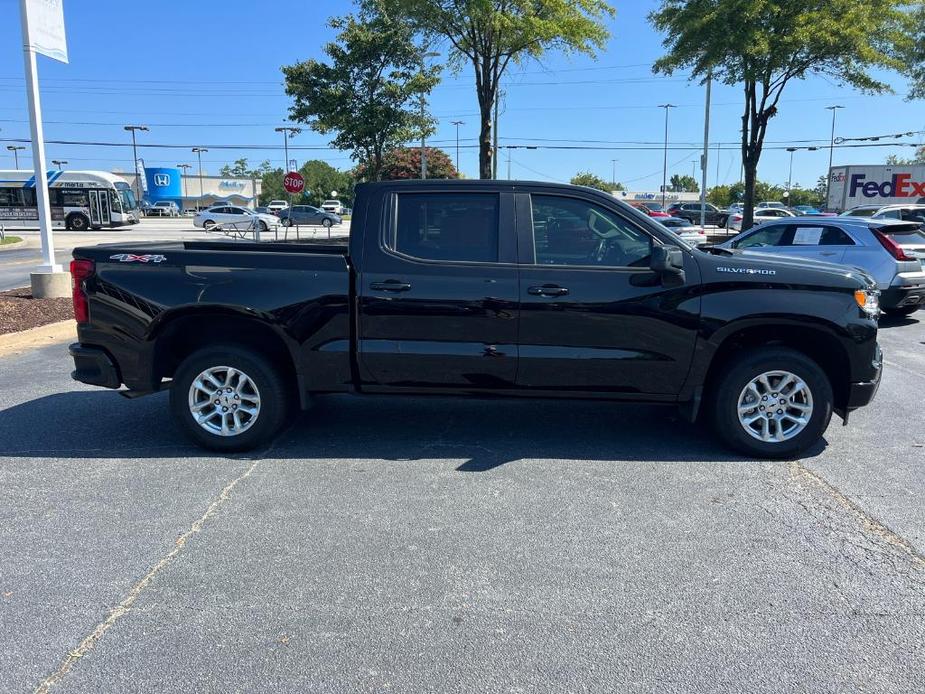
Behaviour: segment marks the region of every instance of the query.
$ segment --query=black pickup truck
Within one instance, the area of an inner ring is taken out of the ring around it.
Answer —
[[[833,411],[842,416],[872,400],[880,380],[881,356],[877,341],[877,293],[873,280],[863,272],[823,263],[692,247],[648,217],[604,193],[573,186],[511,181],[402,181],[358,186],[350,236],[344,243],[187,242],[108,245],[75,249],[71,266],[79,342],[71,346],[77,381],[122,390],[130,397],[169,388],[171,408],[183,430],[202,446],[223,451],[247,450],[273,438],[296,407],[318,392],[593,398],[679,405],[687,418],[712,420],[721,438],[740,451],[757,457],[792,457],[821,439]]]

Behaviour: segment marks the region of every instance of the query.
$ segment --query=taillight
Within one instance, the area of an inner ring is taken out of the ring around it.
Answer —
[[[92,276],[95,270],[94,262],[87,260],[72,260],[70,264],[70,270],[72,282],[72,297],[75,321],[80,324],[89,323],[89,314],[88,299],[83,284],[83,282]]]
[[[892,238],[877,229],[872,229],[873,233],[882,246],[889,252],[891,256],[900,261],[911,261],[917,259],[906,254],[901,246],[895,242]]]
[[[732,217],[733,221],[741,221],[743,218],[743,216],[739,214],[737,214]]]

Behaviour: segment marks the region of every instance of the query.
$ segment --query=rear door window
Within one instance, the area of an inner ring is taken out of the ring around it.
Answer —
[[[739,241],[734,243],[733,247],[741,249],[785,246],[789,245],[793,236],[793,232],[792,228],[785,225],[774,224],[776,225],[763,226]]]
[[[499,262],[499,195],[494,193],[398,193],[396,228],[392,246],[395,251],[412,257],[429,260],[473,262]]]

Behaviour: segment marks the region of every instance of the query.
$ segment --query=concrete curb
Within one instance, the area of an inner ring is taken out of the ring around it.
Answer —
[[[0,357],[20,354],[43,346],[70,341],[76,341],[77,337],[75,320],[66,320],[22,331],[0,335]]]
[[[29,246],[29,239],[23,239],[20,241],[15,243],[0,245],[0,254],[6,251],[17,249],[21,249],[25,247]]]

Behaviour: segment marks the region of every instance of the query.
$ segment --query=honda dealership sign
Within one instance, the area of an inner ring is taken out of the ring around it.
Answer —
[[[68,58],[63,9],[63,0],[23,0],[23,9],[25,13],[28,27],[28,43],[30,48],[36,52],[64,63],[68,63]]]

